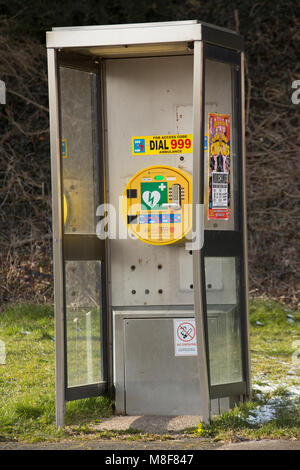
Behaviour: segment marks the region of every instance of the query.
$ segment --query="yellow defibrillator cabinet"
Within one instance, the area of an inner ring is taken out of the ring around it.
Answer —
[[[126,187],[124,194],[124,202],[123,213],[128,228],[132,234],[142,241],[154,245],[163,245],[178,242],[184,238],[186,234],[192,230],[192,184],[191,175],[179,169],[167,166],[151,166],[140,171],[131,178]]]

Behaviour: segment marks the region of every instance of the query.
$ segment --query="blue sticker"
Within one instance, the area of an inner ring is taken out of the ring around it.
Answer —
[[[147,224],[168,223],[181,223],[181,214],[158,214],[154,213],[156,214],[140,214],[139,217],[139,223],[142,224]]]
[[[204,150],[207,151],[208,149],[208,137],[206,134],[204,137]]]
[[[68,156],[67,143],[67,139],[62,139],[61,144],[61,157],[63,158],[67,158]]]
[[[134,139],[134,153],[145,153],[145,139]]]

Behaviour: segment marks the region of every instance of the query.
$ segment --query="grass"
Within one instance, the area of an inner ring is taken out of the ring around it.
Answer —
[[[54,352],[55,340],[53,308],[49,306],[25,305],[8,306],[0,315],[0,340],[6,344],[6,364],[0,365],[0,440],[32,441],[44,441],[77,437],[117,438],[119,433],[95,433],[91,426],[111,413],[111,401],[107,396],[71,402],[67,403],[66,418],[66,427],[62,430],[55,430],[55,365]],[[189,435],[207,438],[211,440],[236,440],[266,438],[300,438],[299,387],[299,362],[297,350],[299,351],[300,315],[277,303],[267,299],[251,300],[250,307],[250,330],[252,377],[254,391],[252,401],[239,405],[229,412],[214,418],[208,426],[200,423],[197,427],[189,430]],[[135,432],[133,433],[120,433],[120,438],[152,440],[156,436]]]
[[[67,428],[62,431],[56,430],[55,423],[55,338],[53,309],[49,306],[23,305],[9,306],[0,315],[0,340],[5,343],[6,353],[6,364],[0,365],[0,439],[27,440],[45,440],[66,437],[70,434],[74,434],[74,429]],[[70,426],[79,422],[78,433],[86,421],[110,414],[111,405],[110,400],[106,397],[68,402],[66,413],[66,423]]]
[[[291,372],[293,354],[295,353],[296,345],[296,341],[300,339],[300,331],[299,326],[300,312],[295,313],[275,302],[268,300],[264,301],[253,301],[250,306],[251,342],[251,347],[252,367],[256,380],[266,381],[264,379],[282,383],[282,381],[290,383],[293,379]],[[292,376],[287,379],[290,374]]]
[[[300,431],[299,400],[293,398],[279,389],[273,392],[271,398],[261,394],[257,394],[253,400],[235,407],[234,409],[219,416],[214,418],[209,425],[200,424],[194,432],[196,435],[216,440],[234,441],[253,440],[266,438],[273,439],[287,438],[294,439],[300,438]]]

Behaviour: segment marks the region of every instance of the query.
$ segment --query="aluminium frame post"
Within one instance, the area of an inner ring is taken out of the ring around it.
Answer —
[[[203,41],[194,41],[193,91],[193,200],[193,232],[198,238],[197,227],[197,212],[203,203],[203,181],[202,166],[204,137],[203,134],[203,90],[204,77],[203,72],[204,68],[203,45]],[[202,269],[202,260],[201,247],[193,249],[193,266],[194,302],[197,343],[197,357],[199,376],[199,382],[200,388],[199,392],[201,399],[201,415],[204,423],[208,423],[210,419],[210,399],[209,386],[208,365],[206,349],[206,339],[203,312],[202,283],[203,276]],[[201,222],[203,225],[204,221],[202,218]]]
[[[62,216],[61,173],[60,150],[59,98],[58,87],[58,72],[56,50],[50,47],[47,52],[48,68],[49,111],[50,125],[51,172],[52,177],[52,201],[53,233],[53,254],[55,313],[55,333],[56,355],[56,424],[57,428],[63,427],[65,420],[65,342],[64,309],[63,276],[63,237]]]
[[[243,238],[244,274],[245,296],[245,318],[244,325],[245,331],[244,335],[245,347],[244,352],[245,356],[244,358],[246,378],[246,399],[251,399],[252,392],[251,391],[251,376],[250,372],[251,368],[250,357],[249,309],[249,295],[248,272],[248,252],[247,229],[247,205],[246,182],[246,126],[245,103],[245,53],[241,50],[241,130],[241,144],[242,160],[241,164],[242,166],[242,204],[243,218],[242,222],[243,226]]]

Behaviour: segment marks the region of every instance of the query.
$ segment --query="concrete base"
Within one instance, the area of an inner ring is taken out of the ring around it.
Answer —
[[[96,425],[92,428],[99,431],[127,431],[134,430],[157,434],[161,434],[171,432],[181,432],[189,428],[197,426],[201,421],[201,417],[195,415],[173,416],[161,416],[157,415],[139,416],[120,416],[111,417],[113,418],[104,419],[102,423]]]

